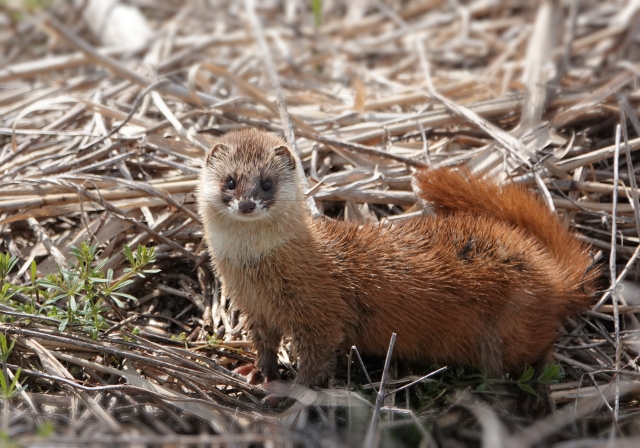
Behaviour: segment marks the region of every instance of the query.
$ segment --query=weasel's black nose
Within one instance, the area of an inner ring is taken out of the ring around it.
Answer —
[[[256,206],[255,202],[250,200],[244,200],[239,203],[238,208],[239,212],[243,214],[249,214],[253,212],[255,210]]]

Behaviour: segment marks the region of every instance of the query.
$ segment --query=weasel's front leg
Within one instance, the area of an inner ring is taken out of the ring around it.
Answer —
[[[262,381],[266,383],[280,379],[277,363],[277,352],[281,337],[280,332],[276,329],[268,325],[265,321],[248,318],[249,328],[249,332],[254,348],[257,352],[256,360],[254,364],[248,364],[237,367],[234,372],[246,377],[249,384],[258,384]]]
[[[264,383],[280,379],[277,363],[277,352],[281,338],[281,333],[266,322],[261,320],[253,320],[249,319],[250,327],[249,332],[255,348],[257,352],[257,356],[255,364],[255,368],[259,369],[264,379]],[[249,378],[251,382],[256,383]]]

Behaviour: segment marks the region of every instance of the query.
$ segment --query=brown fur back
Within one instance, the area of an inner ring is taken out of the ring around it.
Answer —
[[[448,216],[416,218],[387,227],[371,224],[361,226],[347,222],[316,222],[316,233],[333,264],[332,279],[343,288],[342,296],[356,311],[357,320],[347,327],[351,330],[345,342],[355,344],[363,353],[384,354],[392,332],[399,334],[394,353],[402,359],[436,362],[440,364],[483,367],[493,373],[520,371],[524,366],[547,361],[559,326],[570,313],[564,303],[588,305],[591,298],[559,275],[557,265],[549,260],[549,253],[525,230],[491,217],[459,212]]]

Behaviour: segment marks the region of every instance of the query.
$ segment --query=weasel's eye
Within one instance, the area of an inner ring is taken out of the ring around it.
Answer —
[[[268,181],[264,181],[262,184],[262,190],[265,191],[269,191],[271,188],[271,183]]]
[[[227,188],[230,190],[234,190],[236,188],[236,184],[234,180],[233,179],[229,179],[226,184]]]

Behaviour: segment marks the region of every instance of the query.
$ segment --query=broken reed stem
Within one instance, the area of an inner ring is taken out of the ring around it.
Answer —
[[[356,346],[354,344],[351,349],[351,353],[355,352],[358,358],[361,367],[369,384],[374,391],[376,391],[376,390],[370,377],[363,361]]]
[[[637,234],[640,238],[640,204],[637,186],[631,153],[629,146],[629,139],[627,130],[626,119],[629,118],[638,136],[640,136],[640,123],[635,113],[624,96],[618,95],[620,110],[620,122],[623,124],[622,129],[622,136],[624,141],[624,145],[627,165],[627,170],[629,181],[629,189],[631,190],[631,194],[634,207],[634,215]]]
[[[393,394],[397,393],[408,388],[425,380],[436,374],[441,372],[447,369],[449,367],[445,366],[427,374],[420,378],[405,385],[386,394],[385,395],[385,396],[389,396]]]
[[[397,334],[393,333],[390,341],[380,384],[380,388],[378,392],[371,422],[364,443],[364,448],[373,448],[377,433],[379,422],[380,412],[384,402],[385,396],[384,390],[390,365],[391,358]]]
[[[636,261],[640,255],[640,243],[636,248],[626,264],[625,267],[620,274],[616,279],[616,285],[623,281],[626,276],[634,265]],[[603,305],[607,301],[609,297],[612,293],[612,289],[610,288],[605,291],[603,295],[596,305],[592,309],[592,311],[597,312]]]
[[[615,360],[615,366],[616,370],[620,370],[620,360],[621,356],[620,345],[620,329],[618,305],[618,295],[616,291],[617,284],[616,281],[616,250],[617,228],[616,211],[617,213],[617,191],[619,180],[619,162],[621,131],[621,125],[617,124],[615,132],[615,141],[616,149],[614,155],[614,163],[613,165],[614,179],[613,183],[614,187],[612,202],[612,210],[613,214],[611,228],[612,235],[611,240],[612,242],[609,267],[610,269],[610,280],[611,284],[614,320],[615,344],[616,351]],[[620,375],[615,375],[615,393],[614,416],[614,421],[617,425],[619,414],[619,383]]]

